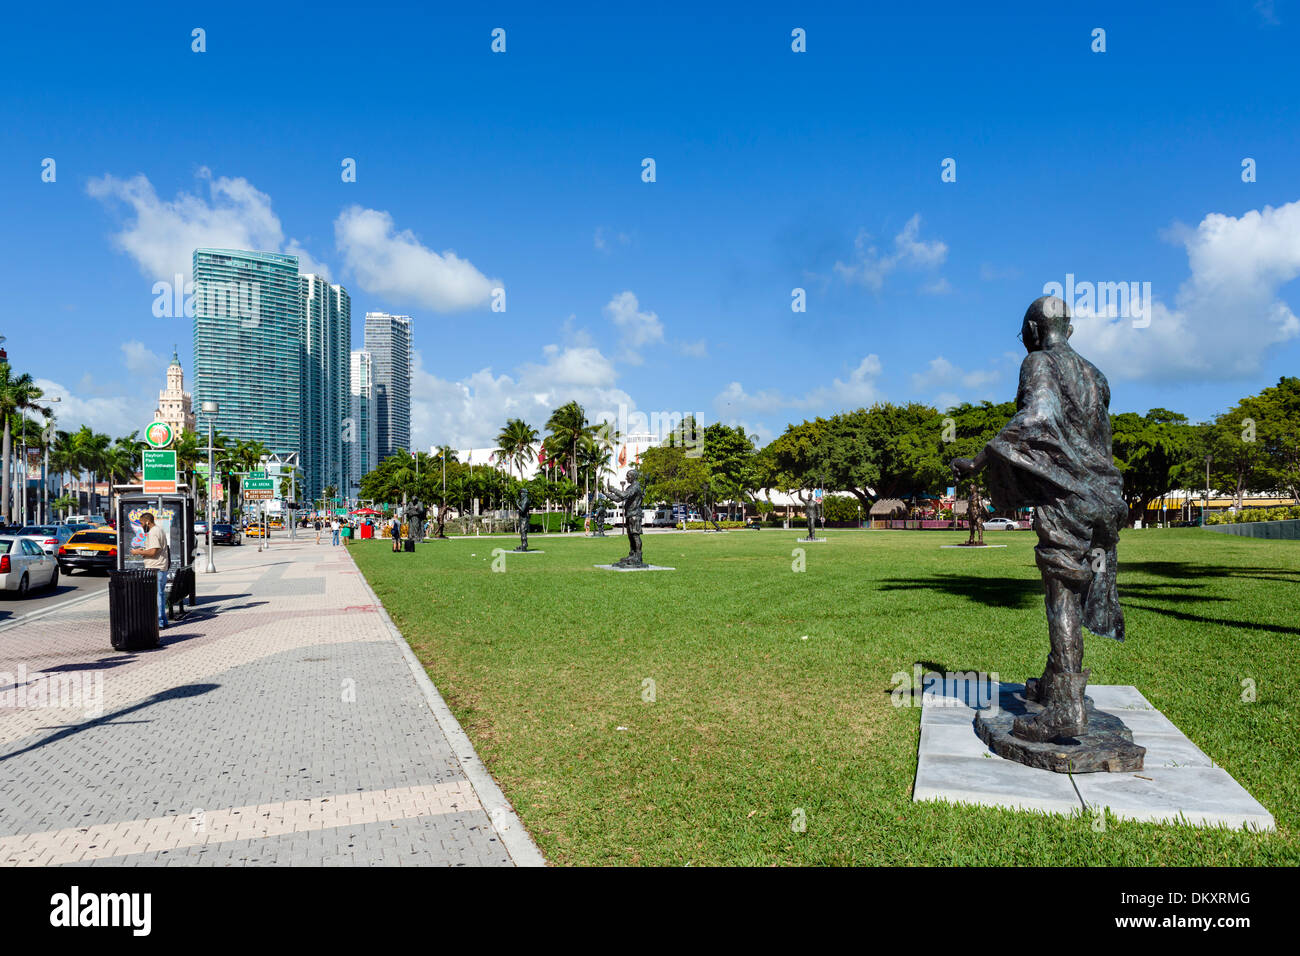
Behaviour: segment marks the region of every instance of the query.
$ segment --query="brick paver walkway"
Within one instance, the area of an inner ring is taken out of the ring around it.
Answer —
[[[244,865],[248,864],[471,865],[540,864],[542,858],[404,642],[400,639],[343,546],[315,545],[313,536],[292,543],[278,538],[260,555],[255,544],[217,551],[218,574],[198,576],[199,606],[164,632],[162,648],[130,654],[112,650],[105,594],[0,632],[0,865]]]

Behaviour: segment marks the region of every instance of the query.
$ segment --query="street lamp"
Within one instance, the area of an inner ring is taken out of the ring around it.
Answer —
[[[264,546],[269,549],[269,530],[266,512],[266,503],[263,499],[260,503],[261,526],[261,533],[259,536],[259,553],[263,551]],[[270,459],[268,455],[261,455],[259,460],[262,466],[263,476],[267,472]]]
[[[219,411],[219,403],[211,400],[201,402],[201,410],[207,416],[209,437],[208,448],[208,466],[206,508],[207,565],[204,573],[216,573],[213,555],[213,523],[214,519],[212,493],[215,474],[214,465],[214,419]]]
[[[48,484],[49,446],[54,434],[52,409],[47,411],[48,418],[43,437],[43,462],[41,476],[41,498],[40,521],[43,525],[48,519]],[[57,396],[47,397],[43,396],[43,400],[51,404],[62,402],[62,398]],[[24,470],[24,508],[26,504],[26,479]],[[24,453],[24,469],[26,464]],[[24,424],[24,436],[26,431]]]

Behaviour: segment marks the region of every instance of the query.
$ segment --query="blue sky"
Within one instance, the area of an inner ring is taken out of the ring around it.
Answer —
[[[1080,313],[1074,344],[1109,375],[1116,411],[1165,406],[1202,420],[1300,368],[1300,154],[1296,56],[1300,3],[1192,4],[1136,15],[1119,5],[1020,5],[997,17],[958,3],[947,16],[901,16],[894,6],[735,6],[736,14],[705,17],[665,3],[628,17],[591,12],[539,17],[506,5],[475,13],[320,4],[303,16],[261,4],[198,9],[18,8],[0,42],[5,146],[0,152],[0,272],[10,305],[3,329],[11,361],[64,397],[59,422],[120,433],[146,424],[174,341],[190,370],[189,320],[152,316],[153,288],[200,243],[299,252],[351,292],[356,345],[367,309],[413,314],[419,362],[412,415],[419,443],[485,444],[516,413],[540,428],[550,408],[574,397],[596,411],[688,412],[746,425],[768,440],[788,422],[882,400],[940,402],[1014,397],[1020,315],[1048,281],[1149,282],[1154,301],[1147,326]],[[506,289],[506,312],[490,311],[490,289]],[[506,29],[506,53],[490,52],[493,28]],[[206,53],[191,52],[193,27],[206,30]],[[791,51],[792,29],[806,30],[807,53]],[[792,289],[806,289],[807,312],[791,311]],[[343,158],[356,159],[357,182],[341,181]],[[941,182],[943,159],[956,160],[956,182]],[[1106,52],[1092,53],[1094,27],[1105,29]],[[643,158],[655,159],[656,182],[642,182]],[[1256,182],[1242,182],[1242,159],[1255,160]],[[44,158],[56,160],[56,181],[41,181]]]

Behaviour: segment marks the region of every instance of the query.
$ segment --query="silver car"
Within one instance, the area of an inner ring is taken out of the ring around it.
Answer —
[[[31,589],[45,587],[52,589],[57,586],[59,573],[58,564],[54,556],[46,552],[34,538],[12,535],[0,536],[0,592],[16,592],[18,597],[25,597]]]

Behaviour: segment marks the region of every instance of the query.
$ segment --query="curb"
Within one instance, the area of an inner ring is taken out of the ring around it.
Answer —
[[[449,743],[468,779],[476,792],[504,846],[517,866],[546,866],[545,859],[491,774],[483,765],[467,735],[448,707],[420,662],[357,565],[349,550],[347,555],[414,676],[437,723]]]
[[[91,599],[108,593],[107,586],[105,588],[76,597],[60,603],[9,619],[0,624],[0,633],[9,629],[85,602]]]

